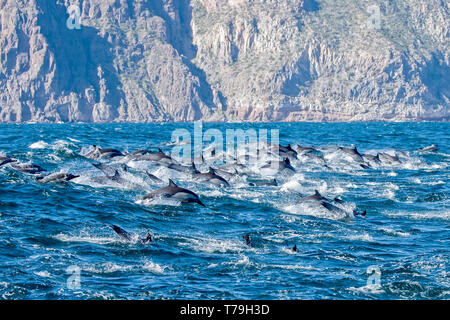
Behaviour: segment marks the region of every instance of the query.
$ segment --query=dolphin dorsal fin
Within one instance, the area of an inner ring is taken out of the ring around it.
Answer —
[[[163,150],[162,152],[161,148],[158,148],[158,152],[162,154],[163,154]]]
[[[285,158],[284,163],[286,164],[290,164],[290,162],[289,158]]]
[[[169,187],[176,187],[177,185],[175,183],[172,179],[169,179]]]
[[[194,170],[195,175],[196,174],[200,173],[200,172],[197,168],[194,161],[192,161],[192,166]]]
[[[321,198],[321,195],[318,190],[315,190],[315,194],[316,196],[320,196]]]
[[[211,167],[209,167],[209,173],[214,174],[215,174],[215,170]]]
[[[114,174],[113,176],[109,176],[110,179],[116,179],[120,178],[120,174],[117,169],[116,171],[115,169]]]

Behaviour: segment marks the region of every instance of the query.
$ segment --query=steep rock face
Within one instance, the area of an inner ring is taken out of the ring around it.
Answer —
[[[206,71],[209,80],[227,99],[230,119],[273,120],[342,120],[346,121],[369,120],[404,120],[449,119],[449,17],[448,4],[441,1],[387,1],[379,7],[378,26],[374,20],[371,1],[257,0],[252,1],[224,0],[195,0],[193,26],[195,43],[199,49],[195,62]]]
[[[46,121],[50,122],[167,121],[248,121],[322,120],[337,121],[382,120],[448,120],[450,91],[449,48],[449,10],[447,2],[438,0],[387,0],[374,10],[373,1],[293,0],[57,0],[0,0],[0,122]],[[69,29],[67,8],[72,4],[80,9],[80,29]]]
[[[95,0],[74,2],[80,9],[81,26],[80,30],[67,28],[69,1],[36,0],[20,2],[13,0],[1,0],[0,5],[2,12],[1,34],[0,121],[12,122],[29,121],[91,121],[95,122],[118,121],[173,121],[207,119],[211,117],[216,106],[213,93],[203,78],[202,72],[190,62],[189,57],[194,53],[189,34],[185,32],[185,21],[182,15],[188,11],[179,1],[131,1]]]

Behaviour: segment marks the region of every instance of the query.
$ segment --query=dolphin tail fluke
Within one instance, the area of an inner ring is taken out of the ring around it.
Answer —
[[[141,240],[142,243],[144,244],[151,243],[153,241],[150,232],[148,232],[146,238]]]
[[[112,229],[118,234],[120,238],[130,241],[131,240],[131,236],[127,231],[120,227],[116,225],[111,225]]]
[[[73,180],[74,179],[80,177],[80,175],[73,175],[71,173],[67,179],[67,181]]]
[[[250,234],[247,234],[243,236],[244,242],[245,240],[246,245],[251,247],[252,245],[250,238]]]

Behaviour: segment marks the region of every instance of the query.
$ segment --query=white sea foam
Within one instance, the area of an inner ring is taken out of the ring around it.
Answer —
[[[216,239],[212,238],[187,238],[178,245],[186,247],[198,252],[203,252],[211,254],[216,253],[238,253],[244,251],[245,249],[252,250],[249,248],[247,249],[241,241],[236,240],[236,241]]]
[[[390,228],[381,228],[380,231],[381,231],[388,235],[392,236],[401,237],[405,237],[410,236],[410,233],[407,232],[397,231]]]
[[[51,274],[47,271],[40,271],[38,272],[34,272],[34,274],[44,278],[50,278],[51,276]]]
[[[125,242],[117,238],[109,237],[102,237],[87,235],[78,235],[78,236],[63,234],[61,233],[55,236],[54,235],[54,239],[64,242],[83,242],[95,244],[107,244]]]
[[[31,144],[29,147],[31,149],[45,149],[49,147],[49,144],[44,141],[41,140],[41,141],[36,142]]]

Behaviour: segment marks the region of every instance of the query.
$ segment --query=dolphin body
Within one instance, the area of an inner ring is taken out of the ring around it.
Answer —
[[[229,171],[220,169],[221,168],[218,168],[214,169],[215,173],[222,177],[228,181],[234,178],[238,173],[237,169],[236,171],[235,169],[234,172],[230,172],[232,168],[228,168],[230,169]]]
[[[159,148],[157,153],[151,153],[150,151],[144,150],[140,150],[131,155],[132,160],[139,161],[148,161],[157,162],[163,164],[169,164],[174,163],[174,161],[171,157],[167,155]]]
[[[330,211],[331,212],[337,212],[346,214],[346,212],[342,209],[333,204],[330,200],[325,197],[323,197],[316,189],[314,195],[303,197],[298,201],[303,202],[314,202]],[[360,215],[362,216],[366,216],[366,209],[362,212],[358,212],[355,210],[353,210],[353,215],[355,216]],[[333,199],[337,203],[342,204],[345,202],[344,201],[337,198]]]
[[[353,160],[357,162],[364,162],[363,157],[358,151],[356,147],[352,148],[341,147],[337,148],[345,154],[352,158],[352,160]]]
[[[131,234],[122,228],[116,225],[111,225],[111,227],[122,240],[131,241],[129,242],[133,241],[133,238]],[[150,233],[149,232],[145,238],[138,239],[141,244],[147,244],[152,242],[152,237]]]
[[[295,145],[293,149],[298,153],[296,154],[301,154],[313,152],[317,152],[318,150],[312,147],[306,147],[299,145]]]
[[[50,183],[67,182],[76,178],[80,176],[79,175],[75,175],[68,173],[54,173],[46,176],[38,177],[36,179],[38,182],[43,183]]]
[[[113,165],[104,164],[100,163],[92,163],[92,165],[104,173],[105,175],[110,176],[114,175],[116,170],[119,168],[127,172],[129,167],[125,164]]]
[[[215,170],[214,169],[210,167],[209,172],[205,173],[200,173],[198,170],[193,176],[194,179],[198,181],[207,182],[215,185],[222,186],[229,186],[229,183],[222,177],[216,174]],[[195,169],[195,164],[194,167]]]
[[[380,165],[381,163],[381,161],[378,153],[376,156],[369,154],[364,154],[363,157],[364,161],[371,165]]]
[[[163,198],[176,200],[182,203],[195,203],[199,204],[204,207],[206,206],[202,203],[197,194],[187,189],[179,187],[169,178],[169,184],[167,187],[161,188],[150,193],[144,196],[143,200],[150,200],[158,198]]]
[[[123,157],[124,155],[123,153],[118,150],[109,148],[108,149],[104,149],[98,146],[94,145],[93,146],[94,149],[85,155],[85,157],[93,160],[106,159],[110,160],[116,157]]]
[[[278,186],[278,183],[276,179],[274,179],[270,181],[256,181],[250,182],[250,184],[249,185],[253,187],[258,186]]]
[[[290,144],[287,144],[289,145],[285,147],[280,145],[279,148],[279,154],[282,158],[297,159],[298,154],[297,151],[292,148]]]
[[[269,163],[261,167],[261,169],[273,169],[278,168],[278,171],[282,171],[287,170],[294,172],[296,172],[296,169],[293,167],[292,166],[290,161],[289,158],[284,158],[284,160],[277,163],[278,167],[274,167],[274,163],[272,162]]]
[[[225,163],[227,164],[220,165],[218,168],[218,170],[223,171],[225,171],[232,174],[241,173],[243,173],[247,171],[247,167],[240,163]]]
[[[154,183],[162,183],[163,181],[154,175],[147,171],[145,171],[146,174],[149,179]]]
[[[322,155],[319,155],[309,152],[305,153],[304,156],[308,158],[312,161],[317,164],[319,164],[323,165],[327,167],[326,162]]]
[[[122,177],[119,171],[115,169],[114,175],[97,176],[90,179],[93,181],[99,184],[105,185],[106,184],[113,182],[128,189],[143,189],[143,186],[137,184],[133,182]]]
[[[0,156],[0,167],[7,164],[15,162],[17,162],[17,159],[12,158],[6,155],[7,156]]]
[[[385,153],[378,153],[378,156],[381,161],[381,162],[390,163],[395,163],[397,164],[402,163],[397,155],[393,156],[389,154]]]
[[[436,152],[438,151],[438,147],[436,145],[432,144],[432,145],[417,149],[416,151],[427,152]]]
[[[198,173],[198,170],[196,168],[194,163],[193,163],[189,166],[184,165],[176,163],[172,163],[168,165],[167,168],[180,172],[190,174],[194,174]]]
[[[107,176],[107,178],[121,185],[125,185],[126,186],[133,189],[142,189],[142,186],[141,186],[130,181],[122,177],[119,171],[117,170],[115,170],[115,174],[112,176]]]
[[[46,170],[39,166],[34,164],[26,164],[13,162],[11,166],[13,169],[22,173],[34,175],[43,172],[47,171]]]

